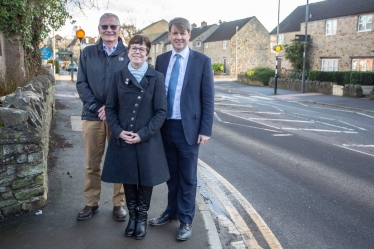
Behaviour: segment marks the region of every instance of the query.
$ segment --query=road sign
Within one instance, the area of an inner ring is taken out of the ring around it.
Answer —
[[[50,57],[51,59],[52,53],[51,49],[47,48],[49,47],[42,47],[41,49],[40,47],[41,57],[42,55],[42,60],[48,60]]]

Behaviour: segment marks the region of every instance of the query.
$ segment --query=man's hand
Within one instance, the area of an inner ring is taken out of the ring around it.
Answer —
[[[208,140],[209,139],[211,138],[208,136],[203,135],[199,134],[197,142],[199,144],[205,144]]]
[[[106,119],[105,110],[105,105],[101,107],[98,111],[98,117],[103,121],[107,120]]]

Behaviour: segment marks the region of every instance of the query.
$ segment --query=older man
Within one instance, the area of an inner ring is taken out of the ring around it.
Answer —
[[[81,221],[89,219],[98,211],[101,189],[101,164],[106,142],[110,136],[110,132],[106,121],[105,110],[106,96],[113,73],[125,67],[128,63],[127,50],[119,36],[121,27],[118,16],[110,13],[103,14],[99,21],[98,30],[101,37],[99,43],[95,45],[86,47],[81,53],[79,61],[79,68],[76,85],[79,96],[83,103],[82,114],[82,126],[86,160],[84,189],[84,193],[86,197],[86,206],[79,213],[77,219]],[[114,218],[118,221],[126,221],[126,214],[124,207],[124,192],[122,184],[114,184],[113,207],[113,212]]]

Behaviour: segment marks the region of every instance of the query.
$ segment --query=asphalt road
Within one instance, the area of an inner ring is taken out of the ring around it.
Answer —
[[[225,100],[215,104],[216,114],[213,135],[208,144],[201,147],[200,159],[213,169],[237,189],[259,214],[276,237],[283,248],[340,248],[373,248],[374,240],[373,232],[374,226],[374,138],[373,124],[374,113],[310,104],[300,99],[295,99],[294,93],[283,90],[279,96],[268,95],[270,89],[258,88],[254,91],[242,84],[221,82],[216,85],[216,95]],[[218,179],[213,185],[220,185],[221,190],[227,193],[229,204],[217,204],[219,209],[235,224],[235,218],[232,214],[232,208],[236,209],[252,233],[249,237],[253,236],[261,248],[274,248],[258,226],[253,217],[245,212],[245,207]],[[317,94],[309,94],[320,101],[329,96]],[[253,239],[243,238],[244,244],[249,245]],[[236,225],[239,232],[244,225]]]

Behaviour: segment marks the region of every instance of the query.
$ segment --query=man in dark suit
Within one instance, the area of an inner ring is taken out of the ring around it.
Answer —
[[[169,22],[169,36],[173,49],[157,57],[155,69],[165,74],[165,85],[168,103],[168,113],[167,118],[161,130],[166,155],[171,179],[167,182],[168,188],[168,204],[165,211],[160,216],[149,221],[150,225],[162,225],[177,217],[181,224],[178,233],[177,239],[183,241],[190,238],[192,231],[191,224],[194,218],[197,183],[197,165],[199,148],[200,144],[205,144],[211,135],[213,122],[214,108],[214,87],[213,74],[210,57],[190,49],[188,45],[191,33],[189,21],[183,18],[175,18]]]

